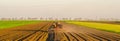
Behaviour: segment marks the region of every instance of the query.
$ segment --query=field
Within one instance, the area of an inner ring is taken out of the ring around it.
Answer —
[[[20,20],[22,21],[18,20],[20,21],[16,20],[14,21],[0,21],[0,29],[11,28],[17,26],[26,25],[24,24],[29,24],[39,22],[41,21],[36,21],[32,20],[34,21],[30,20]]]
[[[120,25],[118,24],[114,24],[102,23],[90,22],[67,22],[70,23],[82,26],[84,26],[97,29],[102,30],[113,32],[120,33]]]
[[[83,26],[83,25],[81,26],[79,22],[72,22],[68,21],[67,23],[65,22],[58,22],[60,23],[59,27],[56,23],[55,25],[56,22],[50,21],[10,21],[4,22],[3,20],[3,24],[8,24],[8,26],[2,25],[6,27],[5,28],[1,28],[4,30],[0,30],[0,41],[120,41],[120,34],[113,33],[101,30],[94,29],[90,27],[91,28],[87,27],[87,26],[89,22],[80,22],[83,24],[87,24]],[[78,25],[73,25],[76,23]],[[9,26],[12,25],[12,27]]]

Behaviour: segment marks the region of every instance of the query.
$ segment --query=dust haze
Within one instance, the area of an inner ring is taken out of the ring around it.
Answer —
[[[120,18],[120,7],[119,9],[120,5],[120,0],[0,0],[0,17],[54,17],[61,18],[65,17],[80,18],[78,17],[85,18],[90,18],[94,19],[99,18],[115,18],[120,19],[119,16]]]

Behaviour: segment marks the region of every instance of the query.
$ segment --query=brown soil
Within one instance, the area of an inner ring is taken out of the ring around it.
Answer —
[[[16,28],[5,29],[0,31],[0,41],[120,41],[120,35],[115,33],[108,32],[94,29],[85,27],[83,26],[79,26],[71,24],[63,23],[62,21],[61,25],[62,23],[62,28],[57,27],[52,30],[54,31],[49,31],[49,29],[53,23],[54,22],[39,22],[41,23],[31,24],[26,25],[15,27]]]

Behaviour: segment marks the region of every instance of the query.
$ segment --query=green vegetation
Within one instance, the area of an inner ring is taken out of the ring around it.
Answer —
[[[41,22],[37,20],[21,20],[23,21],[17,20],[13,20],[15,21],[0,21],[0,29],[10,28],[13,27],[22,25],[34,23]]]
[[[108,31],[113,32],[120,33],[120,25],[115,24],[111,24],[101,23],[89,22],[75,22],[71,21],[73,22],[66,22],[69,23],[79,25],[88,27],[98,29]]]

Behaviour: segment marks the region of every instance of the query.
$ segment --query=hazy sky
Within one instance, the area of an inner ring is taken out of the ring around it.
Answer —
[[[90,18],[97,18],[95,17],[100,18],[119,18],[120,20],[119,16],[120,18],[120,0],[0,0],[0,17],[56,17],[60,18],[65,17],[70,17],[77,18],[75,17]]]

